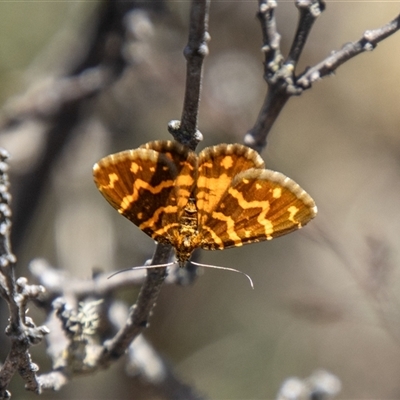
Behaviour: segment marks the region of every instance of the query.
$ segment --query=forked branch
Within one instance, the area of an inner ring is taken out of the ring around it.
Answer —
[[[284,61],[279,48],[280,36],[276,29],[275,10],[278,3],[274,0],[259,0],[259,7],[258,16],[261,22],[263,41],[262,51],[265,53],[264,76],[268,86],[268,91],[255,124],[247,133],[244,139],[245,144],[260,152],[266,146],[268,134],[284,106],[291,96],[302,94],[304,90],[309,89],[313,82],[333,73],[339,66],[362,52],[373,50],[379,42],[398,31],[400,27],[400,15],[387,24],[380,28],[366,31],[358,41],[347,44],[317,64],[296,75],[295,71],[307,38],[316,19],[325,10],[325,4],[323,0],[297,0],[296,5],[299,10],[299,22],[288,57]]]

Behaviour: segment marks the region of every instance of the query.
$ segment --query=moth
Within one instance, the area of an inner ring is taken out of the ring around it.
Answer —
[[[102,195],[117,211],[131,221],[155,241],[173,246],[179,266],[183,267],[195,249],[220,250],[275,238],[287,234],[304,226],[317,214],[317,208],[312,198],[295,182],[281,173],[266,169],[263,160],[257,152],[240,144],[221,144],[203,149],[198,155],[181,144],[171,141],[153,141],[133,150],[128,150],[107,156],[93,166],[94,181]]]

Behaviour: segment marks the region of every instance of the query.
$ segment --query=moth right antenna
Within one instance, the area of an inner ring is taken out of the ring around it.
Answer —
[[[247,274],[239,270],[233,268],[220,266],[204,264],[195,262],[194,261],[190,261],[190,263],[194,264],[194,265],[202,267],[209,268],[224,270],[238,273],[244,275],[249,281],[252,289],[254,290],[254,285],[252,280],[250,276]]]

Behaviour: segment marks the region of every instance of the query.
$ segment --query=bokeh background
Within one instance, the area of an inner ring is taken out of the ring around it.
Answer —
[[[254,292],[240,275],[208,269],[191,287],[165,285],[145,335],[184,381],[214,399],[273,399],[283,381],[290,376],[307,377],[316,369],[326,369],[341,378],[343,399],[392,399],[400,397],[400,240],[400,112],[399,33],[382,42],[373,52],[362,54],[339,68],[335,75],[314,84],[312,89],[289,101],[269,137],[268,147],[262,154],[268,167],[289,175],[311,194],[318,206],[319,214],[305,229],[274,241],[221,252],[199,252],[200,262],[237,268],[249,274],[255,282]],[[17,252],[19,275],[28,275],[27,265],[32,258],[43,257],[72,276],[89,280],[94,266],[110,271],[143,264],[153,253],[154,243],[107,204],[92,183],[92,163],[111,152],[134,148],[150,140],[171,139],[166,128],[169,120],[180,118],[185,84],[185,63],[182,52],[187,40],[189,2],[155,2],[154,10],[136,14],[139,34],[125,50],[132,61],[113,85],[85,104],[73,136],[63,150],[48,177],[46,188]],[[257,1],[212,2],[210,16],[210,56],[206,59],[199,123],[204,139],[198,149],[223,142],[242,142],[245,132],[253,126],[267,89],[263,76],[260,26],[256,17]],[[13,107],[17,95],[40,88],[68,72],[84,51],[102,3],[90,2],[31,2],[0,2],[0,99],[6,112]],[[385,2],[327,2],[327,9],[317,21],[310,36],[297,72],[318,62],[347,42],[359,39],[365,30],[380,27],[398,15],[398,3]],[[107,371],[73,380],[59,392],[42,394],[43,399],[137,399],[135,388],[140,378],[125,377],[123,359]],[[15,189],[42,154],[44,121],[12,125],[0,133],[0,144],[11,153],[11,184]],[[276,10],[278,29],[282,36],[282,51],[287,54],[299,16],[293,2],[281,2]],[[43,373],[49,365],[42,344],[32,352]],[[12,389],[16,398],[34,398],[21,388],[22,380],[15,376]],[[129,304],[134,302],[139,288],[120,293]],[[2,344],[0,353],[4,355],[8,345]]]

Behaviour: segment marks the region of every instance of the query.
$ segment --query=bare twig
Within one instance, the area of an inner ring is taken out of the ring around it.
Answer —
[[[185,55],[187,59],[187,70],[186,91],[181,123],[175,120],[169,124],[169,128],[175,139],[194,150],[201,138],[201,134],[197,130],[197,120],[201,81],[202,61],[208,50],[206,42],[209,0],[193,0],[191,7],[189,41],[185,51]],[[112,360],[120,357],[125,351],[130,343],[147,325],[148,318],[160,291],[166,275],[166,268],[148,269],[146,281],[141,290],[136,304],[131,310],[128,322],[124,328],[108,343],[100,361],[107,364]],[[169,261],[172,251],[170,245],[157,244],[155,254],[150,265],[165,264]]]
[[[166,276],[166,268],[148,269],[146,280],[140,291],[138,299],[135,305],[131,308],[129,317],[126,324],[117,334],[114,338],[107,343],[100,359],[100,363],[107,366],[111,362],[124,354],[129,345],[134,339],[138,335],[147,327],[149,317],[157,299],[163,282]],[[170,246],[158,244],[152,262],[154,264],[159,264],[169,259],[172,250]]]
[[[264,76],[268,85],[268,92],[255,124],[248,132],[244,139],[245,144],[260,152],[267,144],[267,137],[272,127],[284,106],[291,96],[301,94],[305,90],[310,88],[313,82],[333,73],[338,67],[360,53],[373,50],[379,42],[391,35],[400,29],[400,16],[398,16],[389,23],[378,29],[366,31],[361,39],[356,42],[347,44],[340,50],[335,52],[319,63],[296,76],[295,70],[309,33],[316,19],[325,8],[324,0],[297,0],[296,5],[299,10],[299,21],[297,30],[287,59],[283,62],[279,47],[280,36],[277,32],[274,11],[277,4],[274,0],[259,0],[259,10],[258,15],[261,22],[264,43],[262,49],[265,54],[265,69]]]
[[[281,53],[280,46],[281,35],[277,31],[276,21],[274,13],[277,4],[275,0],[259,0],[259,9],[257,16],[260,21],[262,30],[263,40],[262,53],[263,51],[265,57],[264,66],[264,77],[268,83],[268,77],[280,69],[283,61],[283,57]]]
[[[187,61],[186,87],[183,110],[182,114],[181,121],[170,121],[168,127],[169,131],[177,141],[189,147],[190,149],[195,150],[196,146],[202,139],[202,135],[197,129],[197,121],[200,96],[203,59],[208,53],[208,48],[207,41],[209,40],[208,27],[208,17],[210,0],[192,0],[190,16],[189,40],[187,45],[184,50],[184,54]]]
[[[299,10],[300,14],[299,22],[292,45],[287,58],[285,61],[285,64],[291,64],[296,67],[305,45],[306,41],[314,23],[318,16],[323,12],[325,8],[325,3],[321,0],[296,0],[296,6]]]
[[[265,147],[267,142],[267,137],[272,127],[286,103],[291,96],[301,94],[301,90],[296,87],[294,72],[308,35],[315,20],[324,9],[324,2],[321,0],[299,0],[295,3],[299,10],[299,20],[298,27],[291,48],[288,58],[284,62],[279,48],[280,36],[277,32],[274,12],[277,5],[275,0],[259,0],[259,7],[258,16],[261,22],[263,38],[263,45],[262,50],[265,54],[264,71],[264,77],[268,85],[268,91],[264,102],[255,124],[252,129],[248,131],[244,139],[245,144],[259,151]]]
[[[28,286],[26,278],[19,278],[16,282],[14,271],[16,259],[11,251],[9,238],[11,226],[10,196],[8,192],[9,185],[7,172],[8,166],[6,162],[8,155],[2,148],[0,154],[0,284],[2,288],[0,293],[7,302],[10,314],[8,326],[5,333],[10,337],[11,347],[5,361],[0,370],[0,399],[10,398],[7,388],[14,374],[18,372],[25,382],[27,389],[40,394],[41,389],[36,376],[38,368],[31,360],[29,349],[31,345],[39,343],[48,332],[46,326],[36,327],[32,319],[26,315],[28,300],[36,297],[44,290],[42,286]]]
[[[309,68],[298,77],[296,83],[298,87],[304,90],[310,88],[312,83],[326,76],[331,74],[341,65],[347,61],[361,53],[368,51],[372,51],[377,45],[381,41],[385,39],[396,32],[400,29],[400,15],[399,15],[387,24],[380,28],[373,30],[368,30],[364,33],[362,38],[355,42],[346,44],[342,49],[332,53],[331,55],[313,67]]]
[[[208,50],[206,42],[209,0],[193,0],[191,7],[189,41],[185,51],[185,55],[187,59],[187,70],[186,91],[181,123],[175,121],[169,124],[169,128],[175,139],[194,150],[200,139],[200,134],[197,130],[197,120],[201,81],[202,61]],[[129,345],[147,326],[150,314],[157,299],[166,275],[166,268],[148,269],[146,280],[139,294],[137,302],[131,309],[128,321],[112,340],[107,343],[99,361],[102,365],[107,365],[124,354]],[[150,265],[164,264],[169,261],[172,251],[171,246],[158,243],[156,249],[155,254]]]

